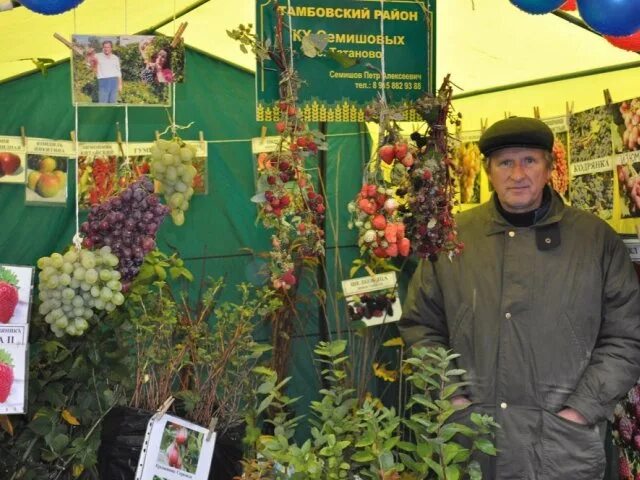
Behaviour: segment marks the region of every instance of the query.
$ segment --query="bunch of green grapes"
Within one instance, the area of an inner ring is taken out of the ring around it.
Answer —
[[[162,139],[158,139],[151,148],[151,172],[154,178],[160,182],[161,190],[167,204],[171,210],[170,214],[174,223],[178,226],[184,224],[184,212],[188,209],[190,200],[194,192],[192,185],[197,172],[196,168],[192,164],[196,151],[194,146],[186,144],[179,139],[175,138],[170,141]]]
[[[41,302],[39,310],[55,335],[60,338],[66,334],[79,337],[89,327],[89,321],[94,315],[94,310],[113,311],[117,306],[122,305],[125,299],[122,293],[121,274],[116,269],[119,260],[112,252],[108,245],[94,251],[83,249],[78,250],[72,248],[64,254],[54,253],[49,257],[41,257],[36,264],[40,270],[39,277],[39,298]]]

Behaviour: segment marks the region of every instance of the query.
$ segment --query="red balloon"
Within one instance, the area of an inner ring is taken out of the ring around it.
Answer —
[[[561,10],[566,11],[575,11],[577,8],[577,0],[567,0],[564,4],[559,7]]]
[[[632,35],[619,37],[604,35],[604,37],[608,42],[617,47],[626,50],[635,52],[640,50],[640,30]]]

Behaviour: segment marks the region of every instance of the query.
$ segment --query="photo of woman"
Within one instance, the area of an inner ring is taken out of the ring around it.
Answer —
[[[74,103],[84,105],[88,104],[107,105],[123,104],[136,105],[169,105],[171,92],[169,84],[182,82],[184,78],[184,43],[172,48],[171,38],[158,35],[112,35],[108,36],[86,35],[74,35],[72,39],[74,47],[74,53],[72,57],[72,87]]]
[[[165,46],[154,51],[156,52],[150,53],[155,49],[150,39],[139,43],[140,54],[145,66],[141,73],[141,80],[146,83],[172,83],[176,81],[172,68],[172,50],[170,46]]]

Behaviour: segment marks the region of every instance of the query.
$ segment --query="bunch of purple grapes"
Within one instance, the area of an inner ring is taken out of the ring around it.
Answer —
[[[167,206],[161,204],[158,197],[153,194],[154,187],[152,181],[149,177],[143,176],[116,196],[109,199],[105,202],[91,208],[87,221],[81,225],[81,232],[85,235],[83,246],[90,249],[97,249],[108,245],[119,260],[117,268],[121,273],[124,287],[137,275],[147,253],[155,248],[155,239],[158,228],[170,210]]]

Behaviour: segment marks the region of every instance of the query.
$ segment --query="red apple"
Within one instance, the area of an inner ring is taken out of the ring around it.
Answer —
[[[397,142],[394,149],[395,157],[399,160],[401,160],[407,155],[408,151],[408,147],[407,143],[401,142]]]
[[[10,175],[16,172],[19,167],[21,163],[20,158],[18,155],[8,152],[0,152],[0,174],[5,175]]]
[[[379,150],[379,155],[380,157],[385,163],[390,164],[394,161],[395,154],[394,147],[393,145],[387,144],[388,145],[383,145]]]

